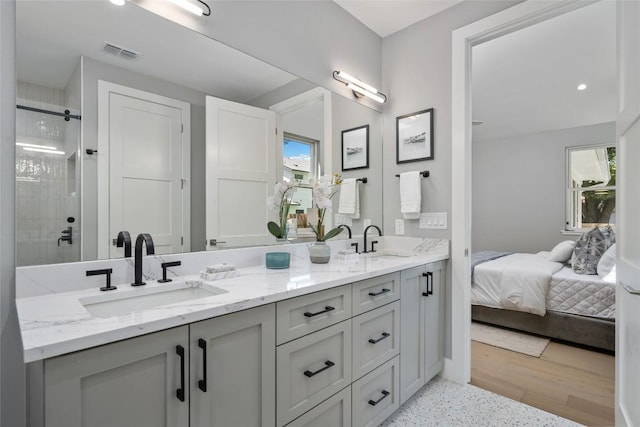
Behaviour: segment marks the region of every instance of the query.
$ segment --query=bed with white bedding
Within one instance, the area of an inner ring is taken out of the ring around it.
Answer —
[[[568,265],[558,262],[549,261],[549,251],[535,254],[511,253],[495,253],[493,260],[490,253],[474,254],[474,258],[482,261],[473,267],[471,300],[473,319],[525,331],[613,351],[615,347],[615,269],[605,276],[578,274]]]

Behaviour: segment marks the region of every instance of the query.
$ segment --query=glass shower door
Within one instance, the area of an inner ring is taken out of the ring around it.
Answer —
[[[18,266],[49,264],[80,261],[80,182],[78,154],[80,135],[80,119],[54,115],[36,108],[19,106],[16,112],[16,260]],[[55,113],[64,111],[64,107],[50,108]]]

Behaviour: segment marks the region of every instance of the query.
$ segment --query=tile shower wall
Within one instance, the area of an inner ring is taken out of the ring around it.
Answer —
[[[78,215],[70,210],[76,197],[75,170],[67,173],[68,165],[74,168],[75,150],[79,135],[79,124],[77,120],[65,121],[63,117],[18,109],[16,113],[16,142],[52,147],[65,154],[45,153],[25,150],[23,146],[16,146],[16,260],[18,266],[59,263],[78,260],[79,248],[78,241],[71,245],[63,241],[58,247],[58,239],[62,236],[61,231],[68,226],[67,217]],[[60,112],[65,110],[65,96],[63,91],[27,83],[19,82],[17,88],[17,104],[31,107]]]

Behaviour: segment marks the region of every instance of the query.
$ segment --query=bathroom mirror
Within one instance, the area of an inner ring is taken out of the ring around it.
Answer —
[[[113,192],[98,185],[101,175],[108,174],[99,163],[116,164],[115,157],[99,150],[99,81],[187,103],[189,147],[183,154],[188,172],[181,183],[186,193],[180,245],[171,249],[159,242],[157,253],[205,250],[205,206],[209,193],[205,186],[205,95],[266,109],[314,89],[315,85],[127,2],[122,8],[107,1],[23,1],[17,3],[17,104],[27,108],[17,109],[16,129],[17,227],[17,257],[19,266],[90,260],[119,256],[117,251],[109,255],[115,235],[101,236],[100,229],[109,228],[98,199]],[[324,143],[330,143],[331,150],[319,149],[331,155],[331,171],[320,162],[322,173],[338,172],[347,178],[368,177],[361,189],[361,218],[351,222],[355,233],[361,233],[363,220],[368,218],[375,224],[382,224],[382,121],[379,113],[347,98],[331,93],[330,115],[323,118],[330,129]],[[369,124],[370,128],[370,168],[355,171],[340,172],[340,131]],[[155,221],[162,221],[165,207],[175,202],[150,198],[151,207],[127,225],[127,218],[121,228],[154,233]],[[129,197],[144,199],[150,193],[128,184]],[[141,128],[138,140],[144,140],[146,125],[140,116],[126,115]],[[124,144],[145,158],[145,144]],[[32,109],[63,113],[58,116]],[[284,154],[281,146],[278,153],[280,163]],[[170,154],[166,159],[175,160]]]

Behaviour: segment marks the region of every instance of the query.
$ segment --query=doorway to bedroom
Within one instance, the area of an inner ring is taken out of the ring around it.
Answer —
[[[615,245],[615,130],[616,110],[615,3],[603,1],[572,11],[473,47],[472,214],[472,252],[479,264],[472,274],[471,384],[587,425],[614,425],[615,278],[609,274],[615,270]],[[597,241],[601,249],[596,258],[587,255],[580,275],[570,263],[583,232],[596,225],[599,237],[587,240],[589,248]],[[594,208],[599,214],[589,216]]]

